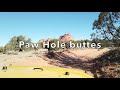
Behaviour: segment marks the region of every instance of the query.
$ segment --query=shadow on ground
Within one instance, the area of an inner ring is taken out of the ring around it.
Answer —
[[[120,62],[120,50],[116,50],[118,49],[114,50],[110,50],[109,52],[103,54],[103,55],[96,58],[92,60],[88,61],[83,61],[79,58],[71,57],[67,55],[66,55],[62,52],[51,52],[46,55],[48,59],[49,58],[52,61],[49,63],[60,67],[65,67],[70,66],[68,67],[78,68],[86,71],[90,71],[94,76],[96,78],[109,78],[120,77],[120,66],[119,68]],[[72,54],[74,53],[68,52]]]
[[[94,62],[93,67],[91,71],[94,71],[92,72],[95,76],[96,77],[97,77],[97,73],[100,74],[101,79],[102,78],[120,78],[120,50],[118,49],[113,49],[115,50],[111,50],[105,53],[101,56],[94,59],[92,62]]]
[[[89,71],[90,71],[92,67],[93,62],[89,62],[85,61],[84,62],[79,58],[81,57],[76,58],[78,57],[74,55],[76,57],[70,57],[70,56],[65,54],[62,52],[57,52],[53,53],[55,52],[51,52],[46,55],[51,61],[50,62],[50,64],[55,65],[61,67],[70,67],[84,70],[86,71],[84,72]],[[69,53],[73,55],[73,53],[69,52]]]

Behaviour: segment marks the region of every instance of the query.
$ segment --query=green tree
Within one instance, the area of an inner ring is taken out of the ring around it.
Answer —
[[[57,47],[53,48],[52,49],[51,44],[54,43],[57,45],[58,40],[60,43],[61,45],[61,43],[59,39],[54,39],[49,42],[49,46],[48,51],[56,51],[62,48],[58,47],[60,48]]]
[[[25,42],[26,41],[24,36],[20,35],[21,36],[17,36],[17,44],[16,45],[18,49],[19,47],[19,51],[21,51],[25,50],[25,47],[23,45],[20,49],[19,46],[19,42],[21,41]]]
[[[7,50],[15,50],[16,48],[17,41],[17,37],[15,36],[11,38],[11,39],[5,46]]]
[[[26,43],[31,43],[33,41],[29,38],[26,40],[25,36],[19,35],[20,36],[15,36],[11,38],[9,42],[5,45],[7,51],[8,50],[21,51],[26,50],[26,49],[23,45],[20,49],[19,46],[19,42],[22,41]]]
[[[27,38],[29,39],[25,40],[25,43],[32,43],[32,42],[31,38]],[[29,48],[23,48],[28,51],[34,49],[30,46]]]
[[[96,35],[99,35],[97,36],[101,35],[103,39],[110,40],[118,46],[120,46],[120,12],[101,12],[98,17],[98,19],[94,21],[93,25],[93,29],[96,30]]]
[[[0,47],[0,53],[3,53],[4,49],[3,47]]]

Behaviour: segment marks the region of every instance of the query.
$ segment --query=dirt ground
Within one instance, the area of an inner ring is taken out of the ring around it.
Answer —
[[[24,52],[17,52],[17,54],[15,55],[9,54],[11,55],[4,54],[0,54],[0,67],[7,66],[55,66],[53,65],[58,66],[59,66],[62,64],[64,64],[64,66],[68,66],[71,67],[70,65],[73,65],[71,66],[75,65],[73,64],[78,65],[78,62],[80,65],[79,61],[84,62],[84,61],[88,61],[92,60],[97,57],[104,54],[106,52],[110,50],[111,49],[105,48],[98,51],[97,49],[75,49],[69,50],[55,54],[57,58],[49,58],[45,57],[45,54],[44,53],[48,51],[42,49],[35,52],[36,51]],[[56,64],[61,64],[59,65],[55,65]],[[69,65],[67,64],[71,64]],[[72,68],[74,68],[73,66]]]
[[[0,54],[0,67],[5,66],[10,66],[8,65],[17,66],[49,66],[51,65],[46,62],[48,61],[46,61],[41,58],[36,56],[36,52],[37,53],[39,52],[31,51],[29,52],[17,52],[17,55],[15,55],[9,54],[11,55],[4,54]]]
[[[72,57],[80,59],[82,61],[86,61],[93,60],[93,59],[98,57],[98,56],[102,55],[106,52],[110,50],[111,49],[105,48],[98,51],[97,49],[74,49],[67,51],[66,51],[63,53]]]

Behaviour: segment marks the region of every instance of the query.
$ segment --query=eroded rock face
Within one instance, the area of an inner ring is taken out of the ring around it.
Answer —
[[[59,37],[59,38],[61,42],[70,42],[68,41],[73,40],[75,39],[71,36],[73,35],[67,34],[65,34]]]
[[[60,41],[65,43],[71,41],[69,40],[73,40],[75,39],[71,36],[73,35],[67,34],[65,34],[59,37],[59,39]],[[42,39],[38,42],[49,42],[54,39],[50,38],[47,38],[49,39],[44,40],[46,39]]]
[[[45,42],[45,39],[41,39],[41,40],[38,41],[40,42]]]
[[[47,42],[49,42],[54,39],[51,38],[49,38],[45,41]]]
[[[39,42],[49,42],[54,39],[51,38],[50,38],[46,39],[47,40],[43,39],[39,40]]]

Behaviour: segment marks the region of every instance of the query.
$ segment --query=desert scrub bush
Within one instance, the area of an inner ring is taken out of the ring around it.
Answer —
[[[0,53],[3,53],[4,52],[4,48],[2,47],[0,47]]]
[[[57,47],[53,48],[51,46],[51,44],[54,43],[57,45],[58,40],[61,44],[61,42],[57,39],[54,39],[49,42],[49,46],[48,51],[56,51],[60,49],[62,49]]]
[[[95,64],[97,65],[93,66],[96,71],[98,71],[101,76],[99,77],[106,78],[117,78],[115,77],[120,78],[120,57],[119,53],[120,55],[120,50],[118,49],[115,49],[111,50],[107,52],[93,60],[94,62],[95,60]]]
[[[7,51],[7,55],[18,55],[18,52],[13,51],[9,51],[8,53]]]
[[[38,52],[34,52],[31,54],[36,54],[34,55],[40,54]]]

